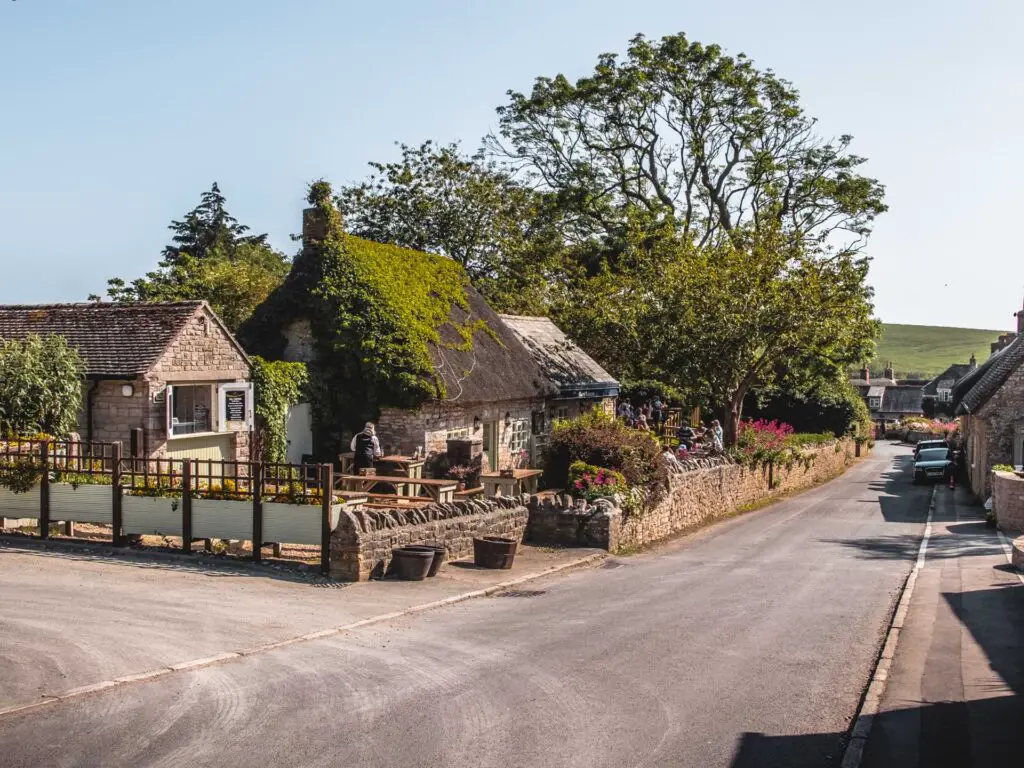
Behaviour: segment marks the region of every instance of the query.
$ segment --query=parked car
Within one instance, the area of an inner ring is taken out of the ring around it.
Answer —
[[[949,448],[948,442],[944,439],[920,440],[915,446],[914,453],[915,462],[916,461],[921,451],[926,449],[943,448]]]
[[[953,453],[948,447],[927,447],[921,449],[915,459],[913,480],[915,484],[926,481],[937,481],[948,482],[954,468]]]

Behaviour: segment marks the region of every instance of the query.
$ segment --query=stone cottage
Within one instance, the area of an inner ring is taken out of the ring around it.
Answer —
[[[491,471],[529,462],[535,450],[536,425],[543,422],[546,398],[557,391],[515,334],[470,285],[462,268],[446,257],[369,241],[343,232],[338,212],[325,196],[303,215],[303,247],[283,285],[269,296],[239,333],[247,349],[266,358],[308,363],[312,381],[321,383],[311,407],[311,427],[318,456],[328,459],[347,449],[348,441],[366,418],[377,421],[377,433],[385,453],[411,454],[421,447],[428,456],[446,451],[448,440],[467,440],[478,445]]]
[[[248,460],[253,417],[253,397],[249,361],[244,351],[205,301],[125,304],[99,303],[32,305],[0,305],[0,339],[21,339],[29,335],[60,335],[81,354],[87,368],[78,430],[83,441],[121,441],[125,454],[150,457]]]
[[[911,416],[923,416],[923,387],[926,382],[914,380],[896,381],[893,363],[888,362],[881,379],[872,379],[868,367],[864,366],[857,375],[851,377],[850,382],[858,391],[870,411],[872,420],[884,429],[887,424]]]
[[[952,416],[952,392],[956,383],[977,368],[976,356],[972,354],[967,364],[957,363],[951,365],[924,385],[922,392],[924,407],[928,415],[943,415]]]
[[[968,471],[972,489],[978,496],[987,496],[991,489],[991,468],[998,464],[1024,466],[1024,308],[1015,314],[1017,321],[1017,334],[1011,337],[1008,346],[1001,346],[982,364],[955,384],[952,394],[955,412],[961,419]]]

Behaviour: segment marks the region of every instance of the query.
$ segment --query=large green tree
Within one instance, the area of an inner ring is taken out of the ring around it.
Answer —
[[[232,330],[236,330],[283,280],[290,267],[290,259],[266,244],[266,234],[250,235],[248,227],[239,223],[225,208],[226,201],[215,182],[210,191],[204,193],[199,204],[181,220],[172,221],[168,228],[173,232],[172,243],[165,247],[156,269],[130,282],[117,278],[108,279],[107,297],[119,302],[150,301],[206,300]]]
[[[865,160],[849,152],[851,136],[828,139],[818,135],[816,121],[805,114],[795,87],[769,70],[759,69],[745,55],[727,56],[718,45],[702,45],[676,33],[656,41],[634,36],[625,57],[602,54],[593,73],[572,82],[563,75],[538,78],[530,94],[509,91],[509,103],[499,108],[500,136],[489,137],[489,147],[534,183],[555,194],[580,230],[621,246],[632,223],[642,219],[653,229],[669,221],[683,236],[700,244],[713,244],[749,228],[772,227],[806,243],[827,244],[850,251],[862,247],[876,215],[885,210],[882,185],[857,172]]]
[[[664,241],[657,246],[663,251],[649,274],[624,278],[642,309],[635,320],[639,365],[650,377],[667,382],[724,414],[727,439],[732,442],[742,415],[744,398],[752,390],[775,386],[798,392],[841,381],[848,367],[869,355],[879,326],[872,318],[871,290],[866,284],[867,260],[850,253],[828,254],[806,247],[777,232],[747,233],[715,246]]]
[[[496,308],[540,312],[558,288],[564,271],[564,242],[558,225],[560,216],[549,198],[514,180],[509,173],[479,153],[467,157],[456,144],[440,145],[428,140],[417,146],[400,145],[401,159],[390,163],[370,162],[373,172],[366,180],[340,189],[336,200],[348,232],[371,240],[448,256],[463,266],[475,285]]]

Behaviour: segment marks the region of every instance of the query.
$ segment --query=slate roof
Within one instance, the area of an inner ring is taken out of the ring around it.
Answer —
[[[926,383],[924,386],[923,395],[933,397],[937,396],[939,388],[950,389],[962,378],[972,370],[971,364],[952,364],[944,371]]]
[[[1024,361],[1024,336],[1018,336],[1010,345],[998,351],[982,364],[956,384],[953,390],[953,400],[958,415],[975,412],[1004,384],[1009,377]]]
[[[514,332],[547,377],[559,390],[560,395],[573,397],[590,392],[604,396],[616,396],[620,384],[592,358],[566,336],[549,318],[543,317],[509,315],[503,314],[499,317]]]
[[[199,301],[125,304],[101,302],[39,305],[0,305],[0,339],[22,339],[31,334],[45,335],[56,334],[63,336],[72,347],[76,348],[85,361],[87,377],[134,377],[147,371],[188,321],[205,302]]]
[[[891,387],[886,387],[882,402],[881,412],[913,415],[923,413],[923,391],[921,385],[898,385]]]

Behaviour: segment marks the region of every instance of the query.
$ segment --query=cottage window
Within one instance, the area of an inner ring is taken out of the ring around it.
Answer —
[[[468,428],[463,428],[459,429],[451,429],[446,432],[446,440],[463,439],[467,439],[470,437]]]
[[[554,418],[557,420],[564,420],[569,418],[569,410],[568,406],[559,406],[554,409]]]
[[[881,407],[881,397],[868,397],[868,408],[875,410],[879,410]]]
[[[529,435],[528,422],[525,420],[517,420],[512,422],[509,428],[509,449],[511,453],[517,453],[526,449]]]
[[[167,394],[168,429],[171,436],[186,435],[212,431],[211,413],[213,388],[210,384],[204,385],[181,385],[169,386]]]
[[[943,388],[937,390],[937,399],[941,402],[949,402],[951,399],[951,390]]]

